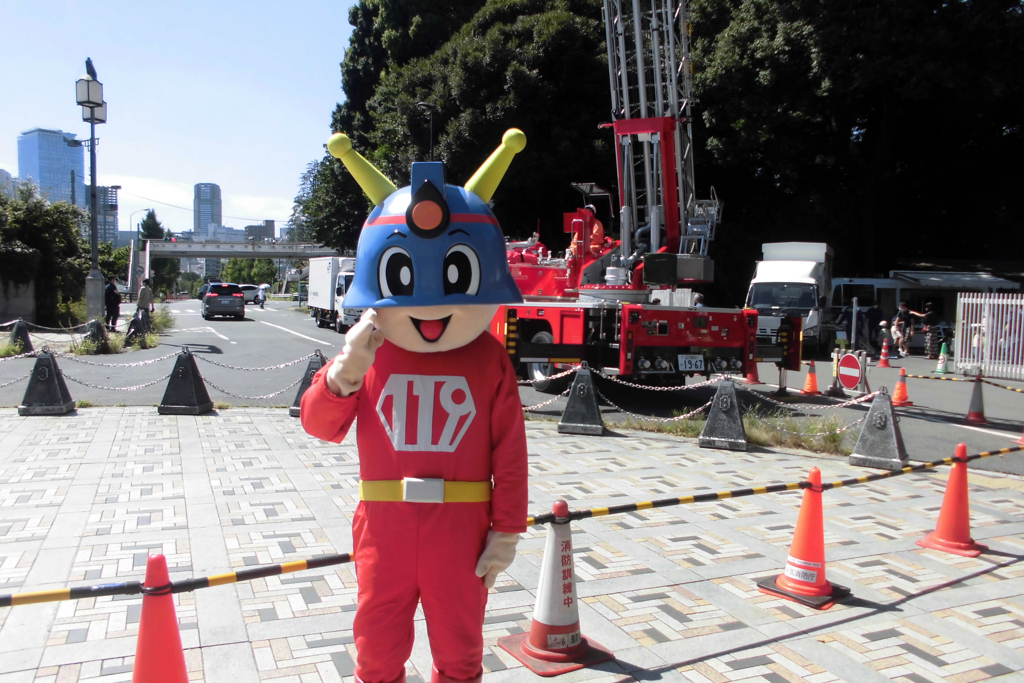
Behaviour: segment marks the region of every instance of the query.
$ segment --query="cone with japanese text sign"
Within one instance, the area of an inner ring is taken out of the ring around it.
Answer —
[[[609,650],[581,635],[574,571],[574,563],[568,504],[560,499],[552,505],[556,519],[549,528],[541,571],[537,600],[530,631],[526,633],[507,636],[498,640],[498,645],[536,674],[545,677],[559,675],[615,659]]]
[[[838,601],[851,595],[850,589],[830,582],[826,579],[822,501],[821,474],[818,468],[811,468],[808,478],[808,487],[804,489],[804,496],[786,567],[783,573],[774,578],[768,577],[757,581],[758,588],[763,593],[787,599],[818,610],[827,610]]]

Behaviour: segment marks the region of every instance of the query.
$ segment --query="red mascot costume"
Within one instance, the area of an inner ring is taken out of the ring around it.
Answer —
[[[515,547],[527,516],[527,459],[525,431],[516,379],[506,351],[486,330],[499,304],[522,301],[508,270],[503,235],[487,204],[515,154],[525,147],[525,135],[514,128],[505,134],[502,144],[463,188],[446,184],[444,164],[437,162],[413,163],[411,186],[399,190],[353,149],[347,136],[335,134],[327,144],[331,154],[341,159],[375,205],[360,234],[355,278],[343,306],[368,309],[348,333],[343,351],[318,372],[301,402],[301,421],[307,432],[326,441],[341,442],[356,417],[360,468],[360,500],[353,521],[354,555],[358,581],[358,606],[353,627],[357,652],[356,678],[364,683],[402,682],[413,645],[415,609],[422,601],[433,659],[432,682],[479,681],[482,675],[482,629],[488,589],[515,558]]]

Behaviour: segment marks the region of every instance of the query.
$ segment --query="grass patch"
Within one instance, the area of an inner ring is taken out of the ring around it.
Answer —
[[[846,456],[853,450],[845,444],[855,428],[841,433],[837,431],[846,426],[836,415],[809,418],[801,421],[794,419],[788,411],[778,410],[771,411],[756,408],[745,413],[743,417],[744,427],[749,443],[764,447],[780,447],[805,450],[816,453]],[[697,438],[703,430],[706,421],[702,416],[673,422],[659,422],[628,417],[624,423],[624,427],[644,431],[669,434],[687,438]],[[773,429],[770,424],[781,429]],[[683,414],[676,410],[675,415]]]
[[[175,323],[175,319],[168,306],[160,306],[150,317],[151,327],[151,331],[158,334],[166,331],[174,327]]]
[[[120,333],[112,333],[108,335],[108,339],[106,344],[98,343],[87,338],[84,338],[77,342],[73,342],[71,346],[71,350],[74,355],[95,355],[116,354],[120,353],[124,350],[125,342],[125,335]]]
[[[96,407],[95,403],[91,401],[86,399],[87,400],[78,400],[76,403],[76,407],[80,409],[83,408],[89,408]]]
[[[144,335],[140,335],[134,338],[131,344],[131,348],[134,350],[139,350],[153,348],[157,347],[159,344],[159,335],[155,333],[149,333]]]
[[[15,340],[14,342],[8,341],[0,344],[0,358],[18,355],[22,353],[23,346],[20,340]]]
[[[213,405],[214,409],[219,410],[224,410],[229,409],[233,406],[231,404],[224,402],[216,401]]]

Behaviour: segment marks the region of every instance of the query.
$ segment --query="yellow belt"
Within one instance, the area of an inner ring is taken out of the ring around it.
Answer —
[[[436,479],[407,479],[397,480],[360,481],[359,490],[361,500],[377,502],[402,502],[463,503],[486,502],[491,500],[492,485],[490,481],[472,482],[447,481]]]

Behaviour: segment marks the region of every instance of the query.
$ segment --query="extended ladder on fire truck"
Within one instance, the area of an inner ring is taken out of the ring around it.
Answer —
[[[710,200],[696,199],[691,117],[692,65],[690,54],[691,27],[687,0],[604,0],[603,14],[605,23],[613,123],[617,141],[616,160],[620,182],[622,258],[628,258],[633,250],[632,239],[637,229],[646,225],[650,227],[648,254],[655,254],[664,247],[667,253],[691,257],[682,262],[676,258],[678,278],[658,277],[656,284],[675,285],[678,280],[706,281],[714,278],[707,250],[721,216],[721,206],[712,187]],[[650,280],[650,266],[644,276]]]

